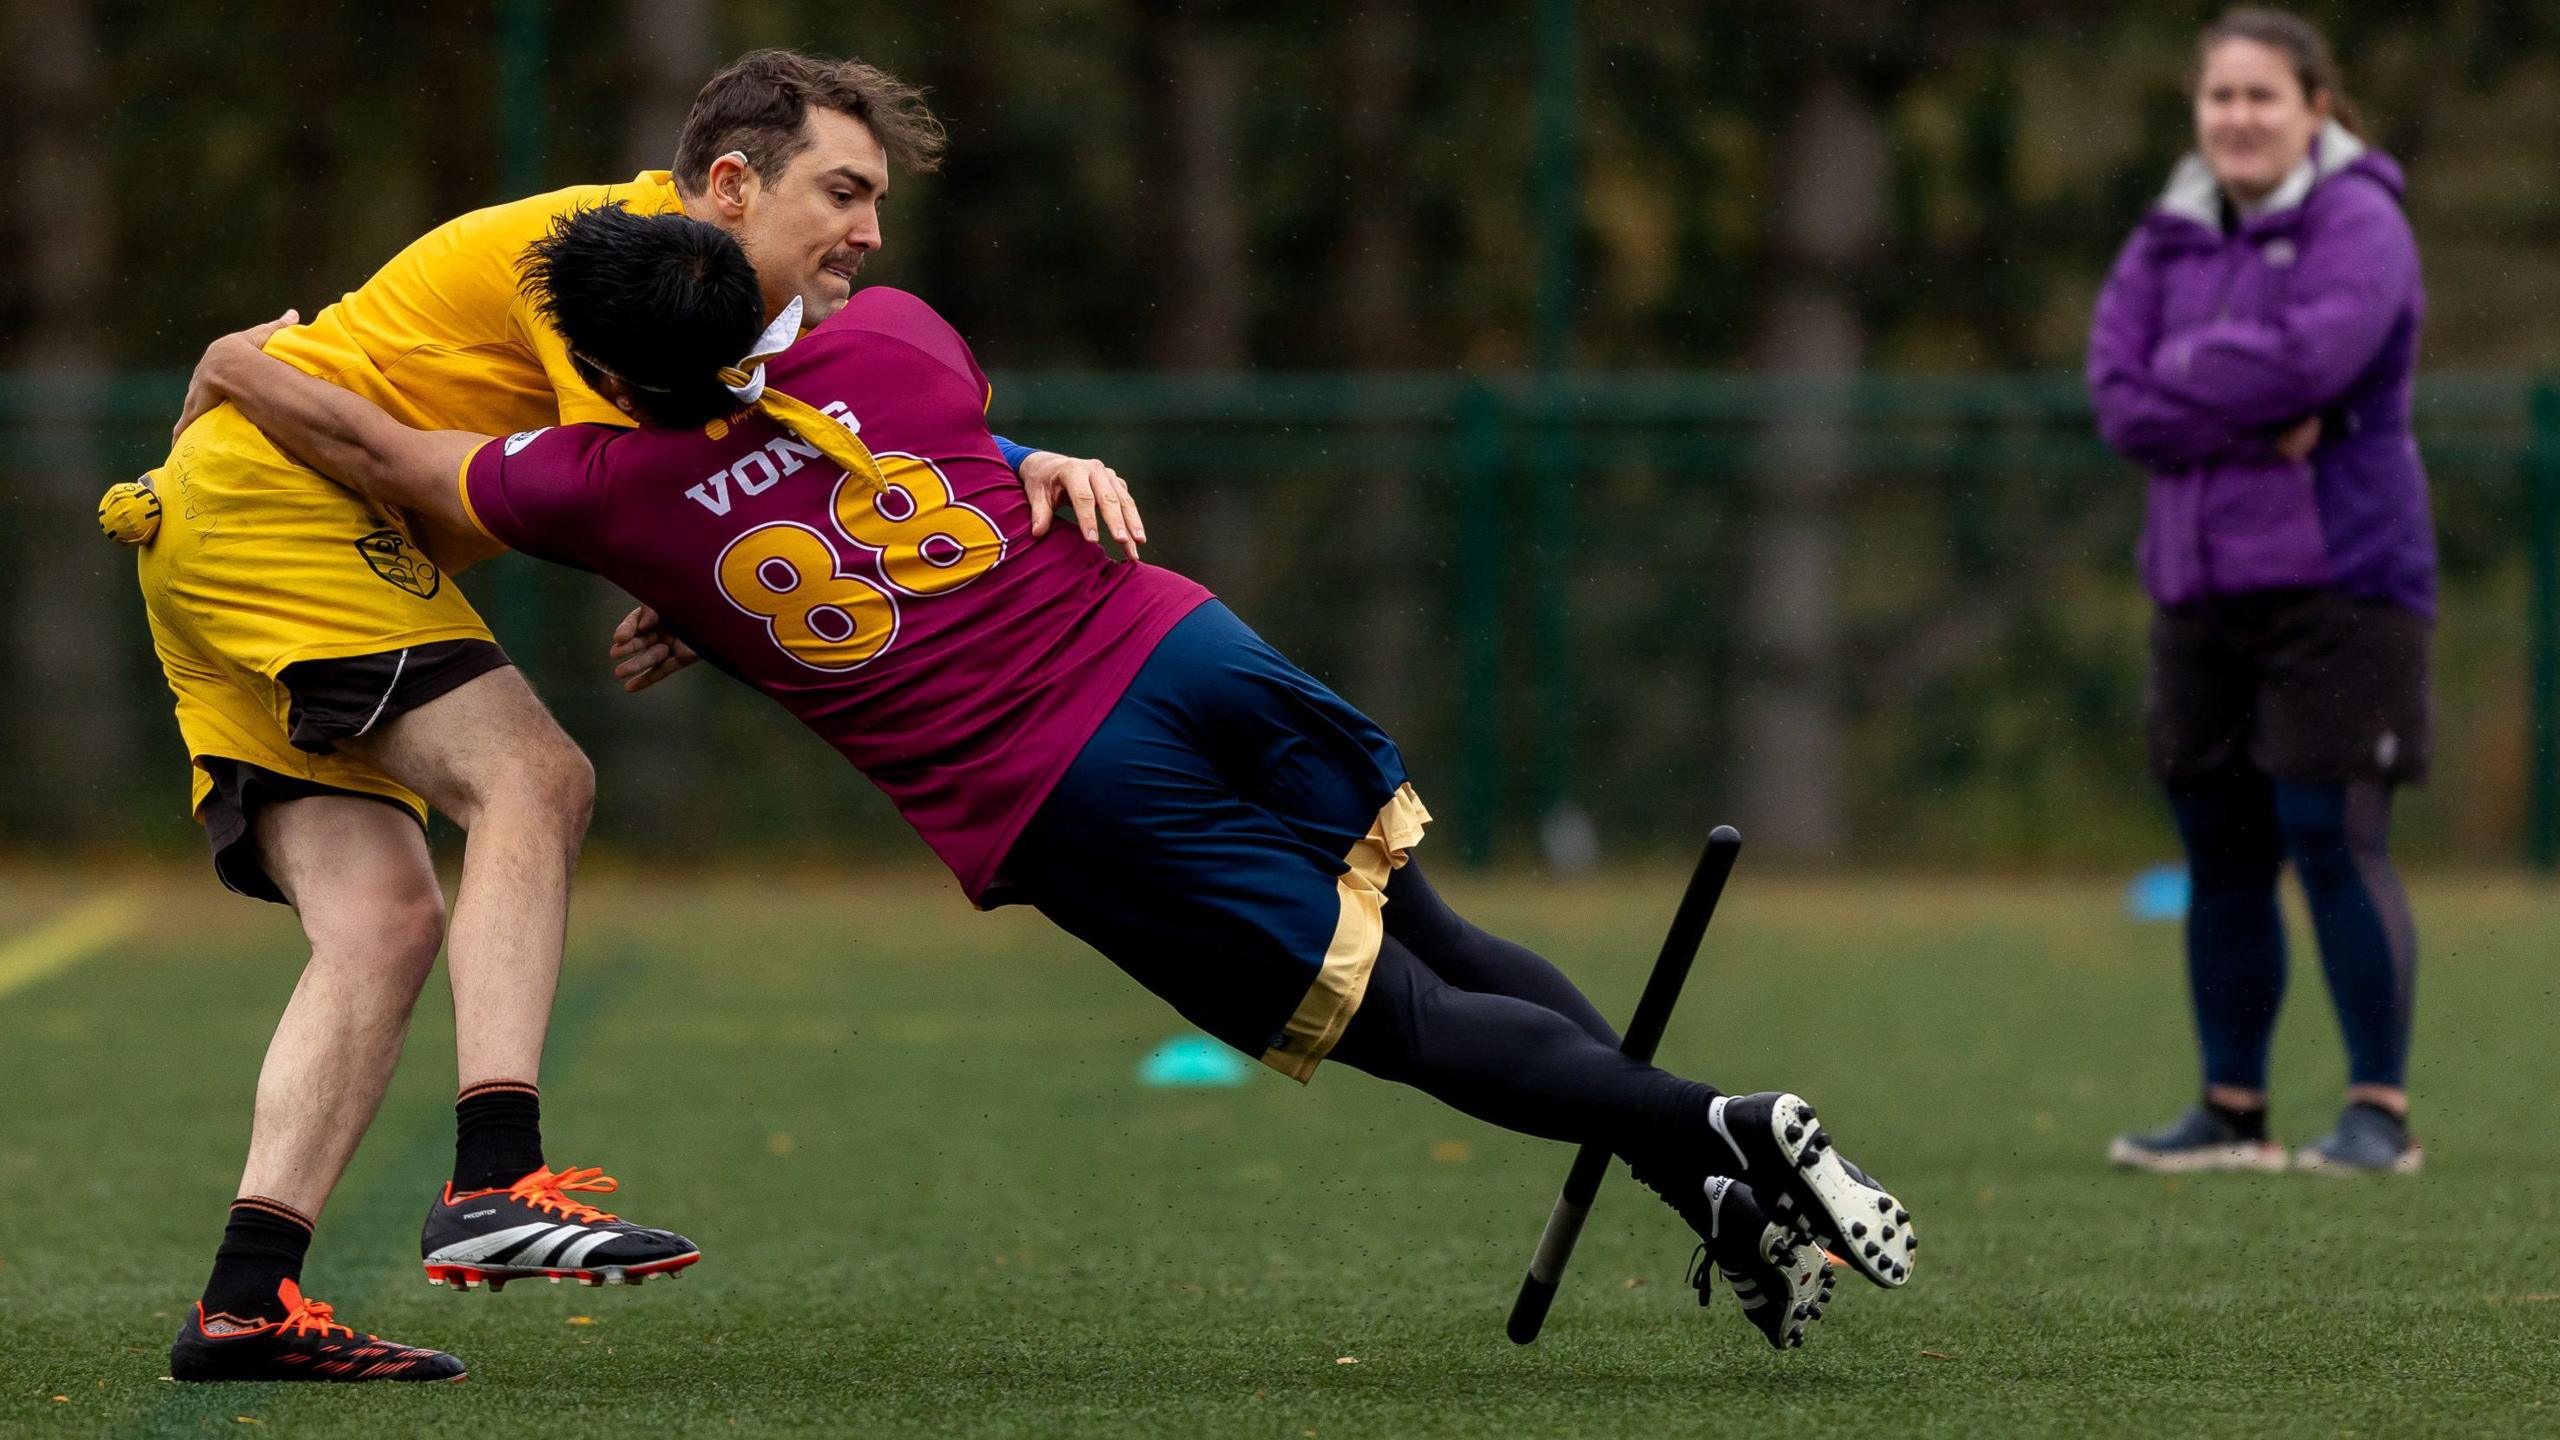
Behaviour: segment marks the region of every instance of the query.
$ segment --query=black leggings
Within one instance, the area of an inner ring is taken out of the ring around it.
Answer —
[[[1330,1057],[1372,1075],[1412,1086],[1469,1115],[1520,1133],[1577,1144],[1597,1142],[1650,1172],[1696,1168],[1708,1105],[1719,1092],[1620,1054],[1617,1034],[1564,975],[1535,952],[1484,932],[1455,914],[1426,882],[1417,866],[1409,864],[1390,879],[1384,916],[1387,933],[1361,1006]]]

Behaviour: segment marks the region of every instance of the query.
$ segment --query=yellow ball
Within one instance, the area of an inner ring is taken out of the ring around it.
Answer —
[[[149,543],[160,527],[162,512],[161,502],[148,481],[130,481],[111,486],[102,498],[98,511],[99,524],[107,537],[120,543],[137,546]]]

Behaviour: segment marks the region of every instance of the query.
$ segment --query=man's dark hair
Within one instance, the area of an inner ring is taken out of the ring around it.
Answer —
[[[895,168],[914,174],[937,169],[946,138],[943,126],[924,103],[924,91],[873,66],[854,60],[829,60],[786,49],[762,49],[747,54],[714,76],[697,96],[678,140],[672,175],[680,187],[697,194],[705,187],[712,162],[729,151],[738,150],[757,173],[770,184],[809,143],[805,121],[811,107],[838,112],[865,123]]]
[[[522,289],[563,336],[592,384],[598,372],[624,382],[646,420],[678,429],[704,424],[740,409],[738,399],[717,379],[717,372],[743,359],[763,330],[763,298],[756,273],[735,239],[717,227],[676,214],[641,216],[616,203],[561,215],[547,235],[531,244],[522,267]]]

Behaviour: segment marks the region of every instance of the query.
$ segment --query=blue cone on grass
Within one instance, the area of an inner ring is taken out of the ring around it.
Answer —
[[[2185,919],[2191,899],[2191,880],[2186,868],[2179,864],[2161,864],[2149,868],[2136,875],[2126,889],[2125,907],[2134,920],[2146,922],[2173,922]]]

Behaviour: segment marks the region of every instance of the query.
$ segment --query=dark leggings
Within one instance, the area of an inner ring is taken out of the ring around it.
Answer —
[[[1680,1166],[1705,1133],[1705,1112],[1718,1091],[1619,1054],[1617,1034],[1564,975],[1532,950],[1484,932],[1456,915],[1426,882],[1417,866],[1407,865],[1389,881],[1384,918],[1387,932],[1362,1005],[1330,1057],[1380,1078],[1408,1084],[1470,1115],[1514,1131],[1571,1143],[1599,1142],[1639,1166]]]
[[[2279,781],[2253,769],[2176,782],[2168,788],[2194,881],[2187,930],[2190,987],[2208,1084],[2266,1090],[2271,1037],[2287,980],[2287,956],[2275,886],[2283,863],[2290,858],[2309,901],[2323,966],[2348,1052],[2350,1084],[2403,1085],[2414,1007],[2415,929],[2405,894],[2387,855],[2389,790],[2377,781],[2320,786]]]

